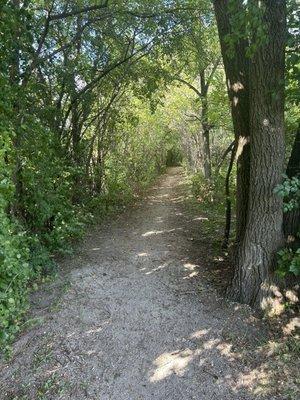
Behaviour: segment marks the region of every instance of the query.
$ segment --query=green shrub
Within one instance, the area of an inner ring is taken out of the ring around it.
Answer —
[[[300,178],[298,177],[289,178],[285,176],[285,178],[282,184],[276,187],[275,192],[284,199],[284,212],[290,212],[300,207]],[[296,277],[300,275],[300,248],[295,249],[290,247],[286,247],[278,252],[278,259],[276,273],[282,277],[289,273],[293,273]],[[298,232],[297,236],[300,237],[300,232]]]
[[[296,276],[300,276],[300,249],[299,247],[296,251],[290,248],[284,248],[278,252],[278,262],[277,273],[282,277],[284,277],[287,273],[291,273],[295,275]]]
[[[27,244],[27,239],[25,235],[16,224],[10,221],[3,209],[0,209],[0,347],[4,346],[13,336],[18,331],[20,321],[27,307],[27,288],[28,282],[31,276],[31,272],[29,266],[29,250]]]

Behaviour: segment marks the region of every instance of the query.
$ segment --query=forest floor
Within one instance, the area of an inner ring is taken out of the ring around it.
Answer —
[[[206,258],[210,250],[201,234],[201,225],[205,216],[193,213],[186,206],[186,183],[181,169],[172,168],[132,207],[122,214],[91,229],[75,255],[64,259],[60,264],[63,273],[56,280],[45,285],[31,296],[30,321],[39,322],[22,333],[14,344],[10,362],[1,362],[0,398],[8,400],[58,399],[133,400],[144,399],[167,400],[254,399],[260,392],[267,399],[283,399],[272,392],[274,386],[266,358],[258,349],[269,339],[267,326],[252,314],[249,308],[228,302],[221,296],[218,288],[208,278],[216,270],[217,260],[210,266]]]

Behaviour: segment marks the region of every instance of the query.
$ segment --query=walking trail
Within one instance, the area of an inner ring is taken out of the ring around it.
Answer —
[[[40,321],[36,326],[30,327],[19,337],[14,346],[12,360],[6,364],[2,363],[0,399],[33,399],[162,400],[208,400],[255,399],[252,390],[258,380],[259,366],[255,368],[242,356],[250,341],[263,339],[265,333],[259,321],[254,318],[248,308],[226,302],[205,279],[209,266],[205,265],[201,258],[208,250],[196,235],[201,235],[201,216],[189,215],[184,205],[185,187],[184,178],[180,169],[174,168],[168,171],[135,207],[91,230],[76,255],[65,260],[60,264],[64,272],[55,282],[48,284],[33,295],[31,317]]]

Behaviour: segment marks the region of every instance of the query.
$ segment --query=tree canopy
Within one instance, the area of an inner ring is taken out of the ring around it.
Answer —
[[[197,195],[204,189],[210,193],[222,191],[224,201],[225,247],[231,244],[235,271],[233,284],[227,293],[236,300],[260,307],[269,294],[275,270],[279,268],[280,276],[300,274],[298,241],[299,229],[299,46],[299,18],[296,1],[286,1],[198,0],[153,0],[149,1],[89,0],[4,0],[0,6],[0,142],[0,315],[1,341],[5,344],[17,331],[27,305],[27,294],[32,281],[54,268],[53,254],[70,251],[72,240],[82,236],[89,221],[122,208],[168,166],[182,164],[193,177]],[[293,234],[293,246],[285,245],[284,232]],[[283,203],[288,204],[287,215],[283,216]]]

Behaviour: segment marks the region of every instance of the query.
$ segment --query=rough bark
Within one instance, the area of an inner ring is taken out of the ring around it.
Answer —
[[[246,56],[247,40],[241,39],[235,44],[233,57],[230,54],[228,44],[226,41],[226,36],[231,34],[234,29],[231,22],[231,16],[228,9],[229,0],[214,0],[214,6],[221,47],[222,57],[226,75],[228,94],[231,104],[231,108],[235,139],[235,150],[237,161],[237,182],[236,205],[236,240],[237,244],[241,242],[244,236],[246,226],[249,194],[250,166],[250,147],[249,142],[250,138],[249,115],[249,61]],[[237,10],[242,7],[242,0],[235,0],[236,4]]]
[[[258,47],[250,63],[250,120],[251,154],[250,184],[248,218],[244,238],[238,249],[234,279],[229,293],[233,299],[257,307],[263,307],[267,304],[271,294],[272,273],[276,262],[276,254],[283,242],[282,222],[283,222],[282,199],[274,193],[274,188],[281,182],[284,165],[284,83],[286,18],[284,0],[265,0],[260,2],[257,0],[255,4],[264,6],[262,21],[266,30],[267,40]],[[253,37],[255,41],[255,31]]]

